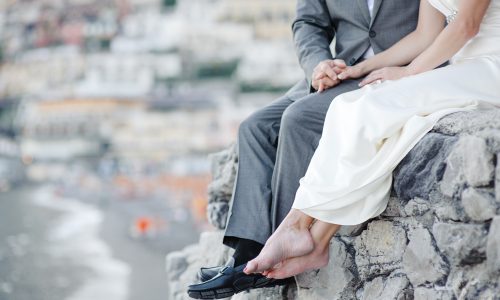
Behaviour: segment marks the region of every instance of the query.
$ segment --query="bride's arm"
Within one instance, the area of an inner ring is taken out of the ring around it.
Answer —
[[[445,17],[429,3],[428,0],[422,0],[420,4],[419,17],[416,29],[398,42],[388,49],[352,67],[348,68],[341,79],[354,78],[359,78],[369,73],[374,70],[389,66],[400,66],[409,64],[430,45],[443,29],[445,25]]]
[[[482,21],[491,1],[492,0],[477,0],[473,1],[462,1],[459,7],[459,11],[454,21],[449,24],[436,39],[433,44],[415,59],[408,67],[409,74],[416,74],[431,70],[447,61],[452,57],[471,39],[478,33]]]
[[[473,1],[462,1],[459,7],[459,11],[454,20],[439,34],[434,42],[411,62],[407,67],[385,68],[379,69],[369,74],[360,84],[362,86],[378,80],[393,80],[431,70],[437,67],[450,59],[471,39],[478,33],[482,21],[491,1],[492,0],[477,0]]]

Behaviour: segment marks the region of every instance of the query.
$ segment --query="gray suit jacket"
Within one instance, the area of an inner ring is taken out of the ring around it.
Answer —
[[[334,58],[329,48],[332,41],[336,36],[335,57],[345,60],[348,65],[355,65],[371,45],[375,53],[385,50],[414,30],[418,19],[419,0],[374,0],[373,19],[370,16],[366,0],[297,0],[297,16],[292,26],[297,54],[301,65],[305,73],[307,81],[311,87],[311,74],[318,63],[324,60]]]

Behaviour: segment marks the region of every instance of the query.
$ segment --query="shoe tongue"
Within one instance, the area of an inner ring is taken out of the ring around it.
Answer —
[[[235,263],[235,259],[232,257],[230,257],[227,262],[226,261],[225,267],[229,267],[233,268]]]

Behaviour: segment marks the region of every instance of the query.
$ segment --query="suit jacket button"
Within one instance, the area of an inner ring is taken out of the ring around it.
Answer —
[[[369,32],[369,37],[373,38],[376,37],[376,32],[372,30]]]

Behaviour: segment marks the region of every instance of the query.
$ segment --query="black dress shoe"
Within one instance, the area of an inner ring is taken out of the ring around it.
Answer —
[[[231,258],[226,265],[227,266],[222,267],[216,275],[207,281],[197,284],[190,285],[188,288],[188,294],[191,298],[200,299],[218,299],[230,297],[239,292],[252,289],[284,284],[289,281],[280,281],[268,278],[260,274],[252,274],[248,275],[243,272],[246,264],[234,267],[234,259]],[[212,268],[205,268],[199,272],[210,270],[209,273],[220,267],[214,267]],[[205,275],[209,275],[206,272]]]
[[[225,266],[218,266],[214,267],[201,267],[197,275],[198,279],[200,282],[204,282],[209,280],[216,276],[224,267]]]

